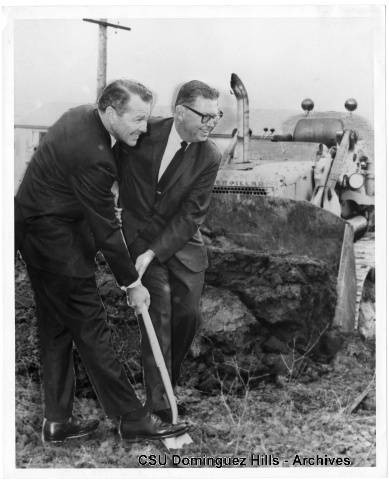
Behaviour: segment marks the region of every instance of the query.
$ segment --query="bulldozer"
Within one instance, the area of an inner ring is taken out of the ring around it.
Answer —
[[[236,99],[236,127],[231,134],[215,134],[211,136],[222,152],[222,162],[213,191],[213,196],[207,219],[207,225],[222,231],[225,236],[241,247],[262,251],[288,252],[293,254],[304,255],[324,261],[333,271],[337,279],[337,301],[333,323],[344,332],[350,332],[357,328],[361,300],[366,282],[372,282],[374,267],[374,170],[373,159],[368,156],[364,140],[353,126],[353,113],[357,107],[357,101],[352,98],[346,100],[345,107],[349,116],[347,129],[342,119],[332,115],[315,117],[311,114],[315,103],[310,99],[304,99],[301,105],[303,113],[294,126],[293,132],[275,133],[275,129],[264,128],[263,133],[254,135],[250,127],[249,97],[246,88],[237,74],[233,73],[229,82]]]

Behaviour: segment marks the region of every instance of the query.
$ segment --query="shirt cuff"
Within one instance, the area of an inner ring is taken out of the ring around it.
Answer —
[[[129,288],[132,288],[137,287],[141,285],[141,280],[139,277],[136,281],[131,284],[127,286],[121,286],[120,288],[124,291],[125,291]]]

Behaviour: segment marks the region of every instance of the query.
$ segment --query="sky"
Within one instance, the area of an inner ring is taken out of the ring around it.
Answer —
[[[108,21],[132,27],[130,31],[108,29],[108,81],[117,78],[133,78],[145,84],[156,93],[158,105],[170,105],[174,91],[180,83],[193,79],[203,80],[222,91],[221,103],[233,108],[235,100],[230,93],[229,80],[232,72],[238,73],[248,91],[251,108],[300,110],[301,101],[307,97],[313,98],[317,111],[330,110],[343,111],[345,99],[355,97],[359,103],[358,113],[372,119],[374,91],[374,25],[370,18],[337,18],[329,17],[293,18],[237,18],[108,18]],[[14,62],[15,114],[20,116],[25,108],[38,107],[48,102],[81,103],[94,102],[96,94],[98,26],[84,22],[80,19],[52,19],[14,20]]]

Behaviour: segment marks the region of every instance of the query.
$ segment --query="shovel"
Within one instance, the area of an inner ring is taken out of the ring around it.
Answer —
[[[178,412],[175,395],[174,394],[170,378],[158,340],[146,305],[144,305],[141,310],[142,318],[149,341],[156,365],[160,373],[162,381],[169,403],[172,415],[172,424],[176,424],[178,420]],[[190,444],[193,442],[189,434],[187,433],[178,436],[162,439],[161,440],[167,449],[171,450],[181,448],[185,445]]]

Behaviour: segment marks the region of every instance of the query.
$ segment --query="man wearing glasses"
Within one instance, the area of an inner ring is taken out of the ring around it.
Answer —
[[[147,133],[141,137],[136,147],[130,148],[121,142],[119,149],[119,162],[120,178],[119,191],[124,235],[137,270],[151,297],[150,313],[173,384],[177,384],[182,362],[191,344],[200,322],[200,300],[207,264],[207,253],[199,229],[205,218],[221,157],[220,152],[208,137],[223,114],[218,107],[219,92],[202,82],[194,80],[182,85],[175,103],[174,118],[158,118],[150,119]],[[147,336],[140,321],[142,333],[142,356],[148,408],[165,420],[171,421],[169,407],[159,373],[155,364]]]

